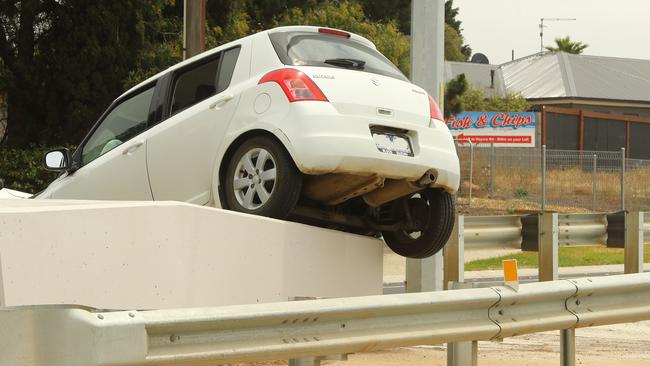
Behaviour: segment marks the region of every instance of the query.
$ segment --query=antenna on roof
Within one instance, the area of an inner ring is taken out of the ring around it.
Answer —
[[[488,60],[487,56],[481,53],[476,53],[471,57],[470,62],[473,63],[485,64],[489,64],[489,60]]]
[[[575,21],[578,19],[574,18],[540,18],[540,22],[539,26],[540,30],[540,52],[544,51],[543,39],[544,21]]]

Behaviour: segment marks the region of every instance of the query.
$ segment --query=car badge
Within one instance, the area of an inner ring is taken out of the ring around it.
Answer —
[[[378,79],[372,78],[371,81],[375,86],[380,86],[380,83]]]

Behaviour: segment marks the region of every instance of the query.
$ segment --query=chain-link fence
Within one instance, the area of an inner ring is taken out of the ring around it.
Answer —
[[[549,150],[542,148],[524,148],[498,147],[488,144],[472,144],[467,141],[458,140],[457,149],[461,165],[461,185],[459,196],[468,198],[468,202],[471,206],[471,199],[477,197],[486,197],[498,199],[519,199],[538,204],[539,209],[549,208],[548,205],[586,208],[594,211],[641,210],[650,210],[650,160],[624,159],[625,151],[603,152],[563,150]]]

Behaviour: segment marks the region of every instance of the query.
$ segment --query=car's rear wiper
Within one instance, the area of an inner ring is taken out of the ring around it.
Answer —
[[[332,59],[326,59],[324,62],[328,64],[349,68],[359,69],[363,69],[366,62],[362,60],[346,58],[336,58]]]

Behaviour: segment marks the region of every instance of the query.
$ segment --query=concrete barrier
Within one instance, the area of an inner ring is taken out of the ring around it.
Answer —
[[[211,306],[286,301],[294,297],[340,297],[382,294],[382,242],[376,239],[289,222],[175,202],[126,202],[27,200],[0,200],[0,306],[73,303],[108,309],[154,309]]]

